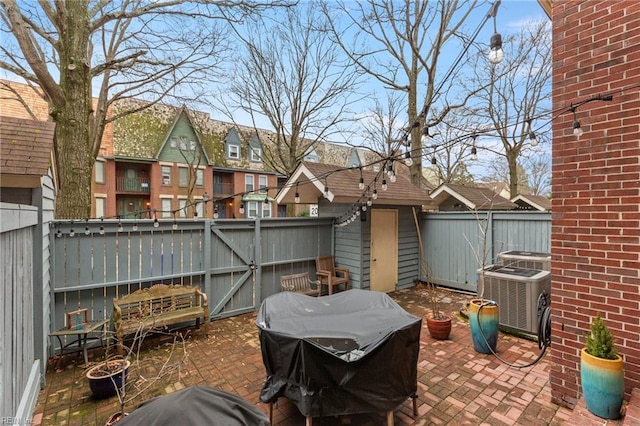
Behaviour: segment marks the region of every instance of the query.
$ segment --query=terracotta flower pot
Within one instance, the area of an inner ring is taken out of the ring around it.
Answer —
[[[426,317],[427,327],[429,332],[432,338],[439,340],[446,340],[449,338],[452,326],[452,322],[451,318],[445,315],[440,315],[441,319],[436,319],[430,316]]]

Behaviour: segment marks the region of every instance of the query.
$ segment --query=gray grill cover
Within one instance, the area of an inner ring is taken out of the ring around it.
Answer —
[[[329,296],[313,297],[291,292],[282,292],[266,298],[261,305],[256,322],[259,329],[262,355],[268,378],[259,397],[263,403],[273,402],[282,395],[292,401],[304,416],[328,416],[393,410],[417,392],[417,365],[420,343],[421,319],[409,314],[385,293],[353,289]]]
[[[206,387],[189,387],[182,390],[146,401],[130,414],[118,422],[118,426],[152,426],[197,425],[230,426],[266,426],[270,425],[268,417],[257,408],[240,397],[217,389]]]

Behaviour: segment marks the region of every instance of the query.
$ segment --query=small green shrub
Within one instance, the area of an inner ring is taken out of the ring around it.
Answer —
[[[614,346],[614,339],[613,335],[609,330],[607,326],[598,314],[591,324],[590,327],[590,334],[586,334],[586,352],[591,355],[599,358],[613,360],[617,359],[618,352]]]

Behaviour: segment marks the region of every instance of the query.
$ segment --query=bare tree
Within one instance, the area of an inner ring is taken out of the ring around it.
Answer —
[[[480,63],[472,69],[476,70],[475,77],[470,83],[471,87],[486,87],[479,94],[476,113],[478,120],[490,123],[491,136],[497,136],[503,150],[494,153],[503,157],[506,161],[508,169],[508,177],[505,181],[509,182],[511,197],[515,196],[522,191],[519,185],[528,182],[517,174],[523,169],[519,164],[519,159],[524,151],[528,150],[531,132],[535,134],[537,143],[541,142],[542,129],[549,126],[547,117],[550,108],[551,86],[551,35],[548,22],[542,21],[523,27],[520,32],[506,39],[505,46],[506,55],[503,62],[488,69],[482,67]],[[493,83],[488,87],[482,84],[486,81],[488,75]],[[536,124],[547,122],[536,129]]]
[[[146,100],[150,106],[172,96],[180,103],[195,99],[203,93],[203,86],[217,78],[217,71],[227,52],[220,10],[231,9],[242,15],[262,6],[253,2],[192,0],[188,1],[167,0],[149,1],[143,0],[95,1],[84,0],[24,2],[4,0],[0,4],[0,30],[3,35],[0,62],[0,68],[40,88],[44,99],[48,102],[52,119],[56,122],[56,147],[60,180],[56,200],[56,216],[60,218],[90,217],[92,167],[101,144],[105,125],[132,111],[124,111],[119,115],[110,115],[110,108],[116,100],[134,97]]]
[[[245,26],[236,28],[236,33],[242,42],[245,52],[236,60],[229,109],[239,108],[250,114],[255,123],[260,116],[266,118],[274,130],[270,140],[261,140],[263,161],[266,166],[288,177],[298,162],[321,140],[325,140],[340,131],[340,125],[349,119],[349,105],[356,100],[352,98],[357,86],[357,75],[350,67],[337,46],[332,43],[327,33],[321,30],[323,17],[315,3],[306,3],[284,11],[284,15],[272,16],[266,14],[245,21]]]
[[[551,186],[551,162],[549,156],[544,154],[542,155],[535,155],[525,160],[525,169],[527,170],[528,180],[528,186],[529,190],[532,195],[540,195],[545,196],[549,195]]]
[[[473,176],[467,167],[475,161],[476,154],[472,152],[474,145],[473,136],[469,136],[469,129],[477,127],[472,110],[465,108],[463,113],[454,113],[434,127],[431,135],[423,148],[424,155],[429,161],[434,174],[439,183],[473,184]]]
[[[365,139],[364,144],[370,148],[381,156],[385,157],[391,154],[391,150],[398,146],[398,137],[399,131],[405,124],[401,117],[405,108],[399,95],[398,92],[386,91],[386,103],[382,103],[379,99],[374,98],[375,104],[373,110],[364,117],[361,122]]]
[[[404,132],[410,133],[411,153],[422,153],[421,128],[420,124],[429,128],[439,124],[451,111],[463,106],[474,93],[476,89],[463,93],[458,90],[451,90],[455,84],[455,73],[450,73],[458,63],[447,63],[440,54],[446,49],[462,53],[461,61],[466,53],[462,46],[473,38],[465,35],[464,25],[478,5],[478,1],[420,0],[369,0],[358,2],[326,3],[325,12],[331,23],[330,30],[335,40],[363,74],[368,75],[387,89],[401,93],[406,96],[407,117],[409,125]],[[421,183],[422,161],[415,161],[411,167],[411,179],[416,185]],[[420,111],[419,104],[424,104]]]

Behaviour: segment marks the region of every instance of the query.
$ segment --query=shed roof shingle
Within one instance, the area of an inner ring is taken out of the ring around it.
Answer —
[[[54,122],[39,121],[1,116],[0,121],[0,170],[2,174],[33,176],[40,177],[47,174],[51,160],[55,128]]]

